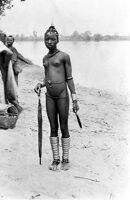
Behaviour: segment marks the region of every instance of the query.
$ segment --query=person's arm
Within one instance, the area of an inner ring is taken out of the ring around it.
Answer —
[[[39,93],[40,90],[41,92],[41,88],[45,87],[45,82],[43,78],[43,82],[41,82],[37,83],[37,84],[34,89],[35,92],[38,93]]]
[[[78,106],[76,93],[75,86],[73,79],[72,72],[72,68],[71,64],[70,57],[67,53],[65,56],[65,63],[64,61],[65,65],[65,72],[67,84],[70,91],[73,105],[73,112],[77,112],[79,110],[79,106]]]
[[[24,57],[17,51],[17,55],[18,59],[28,64],[32,64],[32,61],[31,61]]]
[[[11,46],[13,47],[10,47],[10,49],[13,53],[12,60],[11,58],[12,62],[12,63],[15,69],[15,64],[16,66],[19,61],[20,60],[26,62],[28,64],[32,63],[30,62],[32,61],[29,61],[20,54],[15,47]]]
[[[16,63],[18,58],[17,54],[17,50],[13,47],[10,47],[10,49],[13,53],[11,61],[12,61],[12,62],[13,67]]]
[[[43,70],[43,81],[39,83],[35,86],[34,90],[36,93],[40,93],[38,92],[41,91],[41,88],[45,87],[45,70]],[[43,62],[44,64],[44,59],[46,58],[43,58]]]
[[[45,87],[45,68],[44,68],[43,69],[43,80],[41,84],[41,88],[44,87]],[[45,56],[43,59],[43,68],[44,66],[44,64]]]

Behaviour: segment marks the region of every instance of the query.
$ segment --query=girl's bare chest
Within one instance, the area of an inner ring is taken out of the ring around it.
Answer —
[[[46,70],[52,68],[61,68],[63,66],[63,62],[59,59],[58,58],[56,59],[45,59],[43,63],[43,67],[44,66]]]

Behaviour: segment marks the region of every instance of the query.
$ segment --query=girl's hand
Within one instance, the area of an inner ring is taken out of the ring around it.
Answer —
[[[79,108],[77,100],[74,100],[73,103],[73,112],[76,113],[78,112]]]
[[[39,83],[35,86],[34,90],[38,95],[41,90],[42,85],[43,84]]]

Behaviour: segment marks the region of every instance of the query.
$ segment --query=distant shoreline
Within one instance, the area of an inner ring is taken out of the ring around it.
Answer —
[[[97,42],[104,41],[130,41],[130,35],[124,35],[112,34],[114,35],[107,34],[103,35],[99,33],[92,34],[91,31],[86,31],[83,33],[79,33],[78,31],[74,31],[71,35],[65,35],[67,36],[60,34],[59,37],[60,41],[82,41],[89,42],[93,41]],[[14,35],[16,41],[42,41],[44,40],[44,36],[42,35],[38,35],[36,31],[35,31],[31,34],[33,35],[28,35],[28,36],[23,34],[19,35],[20,34]]]
[[[127,41],[125,42],[130,42],[130,39],[124,40],[126,39],[122,40],[98,40],[100,41],[92,40],[66,40],[60,39],[61,42],[122,42]],[[22,40],[24,39],[20,40],[15,39],[16,42],[41,42],[45,39],[36,39],[38,40],[32,39],[26,39]]]

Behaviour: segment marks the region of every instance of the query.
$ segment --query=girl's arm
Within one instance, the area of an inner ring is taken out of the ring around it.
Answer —
[[[73,111],[76,112],[80,109],[79,108],[77,101],[75,86],[73,79],[72,72],[72,68],[70,58],[68,54],[66,54],[65,57],[65,71],[67,84],[70,91],[73,105]]]
[[[65,54],[65,71],[66,79],[69,89],[71,93],[72,94],[76,94],[75,87],[72,75],[72,70],[70,58],[68,54]]]
[[[37,84],[34,89],[35,92],[38,93],[40,93],[38,92],[42,89],[41,88],[45,87],[45,70],[43,70],[43,81],[38,83]],[[43,58],[43,60],[44,60],[44,59]]]

